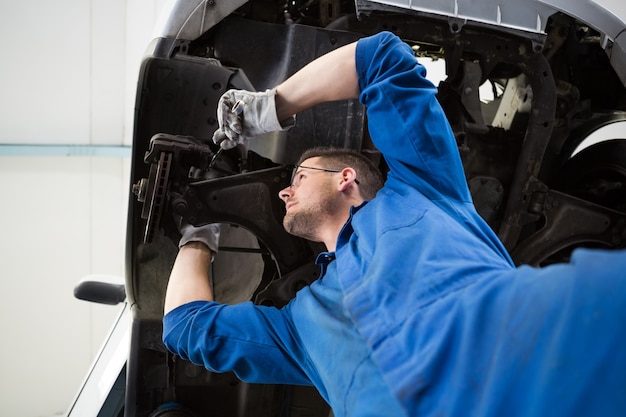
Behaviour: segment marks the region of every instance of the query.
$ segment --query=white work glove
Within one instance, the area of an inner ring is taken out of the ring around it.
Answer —
[[[182,236],[179,242],[179,248],[190,242],[203,242],[213,253],[217,253],[218,251],[220,232],[220,223],[215,223],[209,224],[198,227],[185,223],[179,227]]]
[[[224,149],[230,149],[240,144],[244,144],[246,140],[261,134],[277,131],[284,131],[295,125],[295,117],[291,117],[281,123],[277,118],[275,101],[276,89],[271,89],[264,92],[253,92],[242,90],[229,90],[222,95],[218,104],[217,114],[219,125],[213,136],[213,142],[220,145]]]

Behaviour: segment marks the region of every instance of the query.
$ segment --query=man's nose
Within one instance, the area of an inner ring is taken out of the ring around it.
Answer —
[[[289,199],[292,196],[293,192],[291,186],[289,186],[279,191],[279,198],[284,202],[286,203],[288,198]]]

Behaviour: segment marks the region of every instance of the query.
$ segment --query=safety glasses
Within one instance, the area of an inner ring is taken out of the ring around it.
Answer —
[[[293,171],[289,187],[293,188],[297,188],[300,184],[302,180],[303,176],[299,174],[299,169],[304,169],[313,170],[318,172],[333,173],[338,173],[342,171],[342,170],[331,169],[315,167],[311,167],[302,165],[293,165]],[[355,178],[355,183],[359,186],[359,181]]]

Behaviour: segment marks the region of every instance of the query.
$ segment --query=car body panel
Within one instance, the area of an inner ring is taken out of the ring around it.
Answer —
[[[392,11],[396,8],[410,10],[424,16],[449,19],[451,25],[455,25],[458,31],[464,24],[483,25],[524,34],[537,41],[537,49],[542,47],[547,36],[546,27],[550,17],[559,11],[580,20],[595,28],[603,37],[602,44],[623,84],[626,84],[626,33],[624,29],[626,22],[626,7],[620,2],[584,0],[573,1],[565,0],[552,0],[548,1],[534,0],[526,1],[508,0],[495,3],[488,0],[459,0],[440,2],[421,0],[394,0],[378,1],[356,0],[358,13],[367,13],[375,10]],[[165,10],[155,31],[156,37],[191,40],[195,39],[246,2],[242,0],[227,2],[173,0]]]
[[[112,328],[101,349],[94,360],[75,398],[63,417],[87,417],[91,416],[118,417],[124,408],[126,377],[126,367],[130,345],[130,326],[132,321],[130,304],[124,302],[122,309],[115,321]]]

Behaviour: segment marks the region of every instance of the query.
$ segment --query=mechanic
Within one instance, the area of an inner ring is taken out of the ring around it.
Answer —
[[[313,61],[276,88],[265,92],[227,91],[220,101],[220,129],[213,138],[229,148],[258,134],[291,127],[296,113],[322,102],[358,98],[366,106],[369,133],[390,168],[383,188],[374,196],[381,181],[365,158],[347,151],[322,148],[306,152],[296,166],[291,185],[279,193],[287,208],[283,226],[291,233],[327,245],[316,261],[322,268],[321,278],[302,290],[282,309],[251,304],[224,305],[214,302],[208,278],[211,260],[218,247],[219,226],[185,227],[166,293],[163,339],[169,350],[214,372],[234,371],[240,379],[251,382],[314,385],[332,408],[335,416],[455,416],[626,415],[626,278],[626,251],[575,250],[570,263],[541,268],[515,267],[500,241],[473,208],[454,136],[435,97],[436,91],[409,46],[392,34],[384,32],[340,48]],[[243,105],[243,112],[232,110]]]

